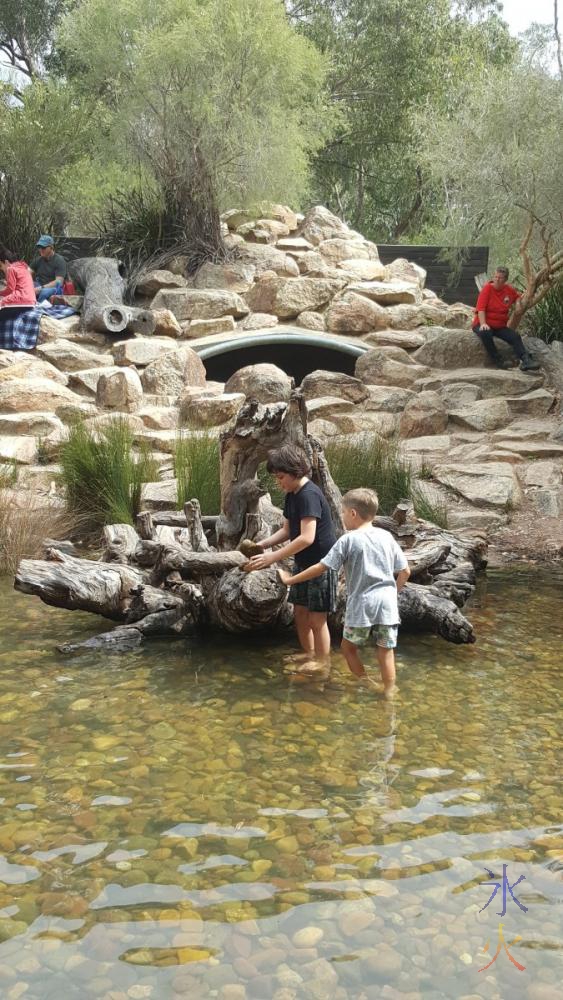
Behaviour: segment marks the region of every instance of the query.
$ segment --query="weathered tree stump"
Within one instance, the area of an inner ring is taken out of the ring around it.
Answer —
[[[202,517],[197,498],[187,503],[183,512],[140,513],[136,530],[128,525],[109,525],[104,530],[105,549],[101,562],[75,558],[53,548],[48,551],[47,560],[22,560],[15,581],[16,589],[37,595],[46,603],[65,608],[91,611],[118,622],[120,627],[93,640],[59,647],[67,651],[97,648],[116,650],[134,648],[146,634],[181,635],[211,626],[232,633],[284,629],[292,619],[292,608],[274,567],[261,572],[243,573],[247,557],[238,547],[242,540],[260,539],[278,529],[283,518],[255,476],[269,449],[291,441],[302,447],[310,457],[314,478],[329,500],[338,535],[342,530],[339,507],[340,494],[332,479],[320,444],[307,435],[306,410],[300,393],[294,392],[289,403],[264,406],[249,400],[241,410],[235,425],[221,437],[221,477],[222,511],[219,517]],[[398,596],[404,626],[435,633],[454,643],[475,642],[473,627],[460,611],[474,589],[476,570],[485,565],[486,542],[479,536],[465,538],[416,519],[410,502],[399,503],[392,516],[377,516],[375,524],[393,533],[407,554],[412,573],[411,580]],[[217,548],[211,548],[205,529],[216,534]]]
[[[156,319],[151,311],[126,305],[123,301],[125,282],[120,273],[118,261],[114,258],[88,257],[75,260],[69,263],[69,272],[73,280],[80,285],[84,292],[82,308],[82,323],[85,328],[101,332],[116,334],[126,331],[148,335],[153,334],[156,327]]]

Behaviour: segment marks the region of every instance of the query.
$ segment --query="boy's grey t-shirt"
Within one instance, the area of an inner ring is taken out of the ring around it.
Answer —
[[[396,586],[394,574],[407,567],[408,563],[400,547],[392,535],[383,529],[372,527],[366,530],[353,530],[341,536],[333,547],[321,560],[324,565],[338,572],[344,565],[346,579],[347,597],[345,624],[350,627],[365,627],[378,624],[396,625],[400,622]]]

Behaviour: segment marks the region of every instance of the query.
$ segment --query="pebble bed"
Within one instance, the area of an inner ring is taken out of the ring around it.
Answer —
[[[102,629],[91,616],[59,611],[12,591],[9,580],[0,581],[0,996],[6,1000],[168,1000],[205,998],[275,1000],[399,1000],[561,1000],[563,842],[561,772],[561,668],[563,570],[528,568],[493,571],[477,590],[470,613],[480,641],[474,647],[454,647],[432,637],[401,636],[399,655],[400,696],[392,705],[354,683],[337,651],[327,684],[301,683],[284,672],[282,658],[294,650],[293,640],[272,646],[267,639],[156,642],[121,657],[96,654],[66,660],[54,650],[56,641],[79,639]],[[488,868],[501,883],[504,864],[517,901],[509,895],[502,918],[502,888],[491,903]],[[507,946],[494,961],[501,921]]]

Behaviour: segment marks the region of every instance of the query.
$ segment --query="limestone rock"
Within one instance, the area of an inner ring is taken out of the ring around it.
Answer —
[[[388,306],[385,311],[386,319],[386,326],[399,330],[412,330],[425,325],[424,306],[421,304],[400,304]]]
[[[373,281],[363,281],[349,285],[347,290],[351,293],[361,294],[383,305],[416,304],[421,300],[420,288],[417,284],[395,281],[391,282]]]
[[[522,395],[528,392],[541,387],[543,380],[542,376],[526,374],[516,370],[508,371],[492,369],[484,369],[463,368],[452,371],[447,371],[436,373],[431,376],[422,377],[416,384],[415,389],[441,391],[443,387],[456,383],[465,383],[478,386],[484,398],[489,398],[495,396],[511,396]]]
[[[0,433],[0,463],[11,462],[18,464],[32,464],[35,460],[37,452],[37,443],[35,437],[31,436],[13,436]]]
[[[181,423],[185,426],[196,428],[203,428],[219,426],[224,424],[234,418],[245,401],[245,395],[241,393],[226,393],[219,396],[205,396],[195,399],[189,397],[185,400],[181,398],[179,402]]]
[[[279,249],[286,253],[291,253],[293,250],[299,253],[313,250],[313,245],[308,241],[302,237],[296,236],[290,236],[288,237],[279,239],[276,245]]]
[[[234,262],[221,264],[217,263],[206,262],[200,266],[193,280],[193,287],[197,289],[225,289],[242,295],[251,288],[256,274],[256,265],[239,261]]]
[[[391,413],[401,413],[404,409],[409,401],[416,398],[416,394],[411,390],[394,386],[368,385],[368,396],[364,402],[363,407],[367,412],[375,411]]]
[[[156,324],[154,334],[156,336],[163,337],[180,338],[182,334],[182,328],[174,315],[170,309],[158,309],[153,311]]]
[[[421,347],[425,342],[425,337],[423,333],[411,331],[387,330],[383,330],[370,333],[365,338],[366,342],[376,347],[393,346],[401,347],[406,351],[414,351]]]
[[[554,441],[528,440],[524,439],[516,440],[510,435],[510,427],[506,431],[507,436],[505,440],[501,439],[495,440],[495,445],[497,449],[507,451],[526,459],[545,459],[554,458],[563,459],[563,445]]]
[[[479,385],[460,382],[455,382],[442,386],[439,391],[442,399],[447,410],[453,410],[462,408],[482,398],[482,392]]]
[[[264,244],[274,244],[281,238],[288,235],[290,231],[288,226],[279,220],[269,219],[258,219],[254,222],[247,222],[236,229],[237,234],[242,235],[246,241],[253,243]]]
[[[384,345],[379,348],[382,355],[389,359],[408,365],[417,365],[411,354],[402,347],[398,345]]]
[[[161,269],[155,269],[142,275],[136,285],[135,291],[139,295],[149,297],[153,297],[162,289],[171,289],[184,287],[188,284],[185,278],[182,274],[174,273],[169,270]]]
[[[145,406],[138,411],[137,415],[145,427],[151,430],[170,430],[178,427],[179,421],[179,415],[177,407],[157,406]]]
[[[415,364],[406,364],[388,357],[382,349],[374,349],[367,352],[358,359],[355,370],[356,376],[367,384],[396,386],[409,389],[414,387],[415,383],[428,375],[429,369]],[[433,389],[435,386],[425,386],[423,388]]]
[[[162,481],[143,484],[141,495],[141,502],[143,509],[151,510],[176,510],[178,506],[177,491],[177,479],[171,479]]]
[[[183,289],[160,290],[155,296],[151,304],[151,309],[170,309],[178,321],[183,321],[197,319],[213,319],[228,315],[240,318],[246,315],[249,310],[242,298],[235,293],[226,290],[182,288]]]
[[[520,476],[525,485],[549,488],[562,485],[563,469],[551,460],[538,460],[530,462]]]
[[[95,396],[96,394],[98,381],[102,374],[108,374],[117,372],[121,370],[118,366],[108,367],[110,366],[97,367],[80,370],[70,373],[69,378],[69,386],[76,392],[84,396]]]
[[[301,389],[306,400],[331,396],[351,401],[353,403],[360,403],[368,397],[368,391],[366,387],[359,379],[342,373],[322,370],[316,370],[306,376],[301,383]]]
[[[177,341],[170,338],[144,337],[136,337],[116,342],[112,349],[113,365],[132,365],[143,367],[156,360],[166,352],[179,349]]]
[[[237,260],[245,263],[252,264],[255,268],[257,277],[270,270],[283,277],[299,277],[299,267],[295,260],[289,255],[272,246],[242,243],[237,249]]]
[[[327,264],[321,255],[317,251],[311,250],[306,251],[289,251],[290,255],[296,262],[298,266],[300,274],[309,275],[319,277],[328,276],[330,270]],[[337,273],[342,276],[340,272]]]
[[[314,206],[307,212],[299,230],[299,235],[315,246],[333,238],[346,238],[351,233],[345,223],[323,206]],[[362,257],[364,254],[352,254],[346,255]]]
[[[407,403],[400,420],[400,437],[411,438],[443,433],[447,427],[448,419],[444,405],[438,393],[429,391],[419,393]]]
[[[318,251],[330,266],[337,266],[341,261],[352,258],[379,261],[379,257],[375,245],[362,239],[356,240],[344,237],[336,237],[321,241],[317,247]]]
[[[343,294],[334,299],[328,308],[325,315],[326,328],[331,332],[345,334],[363,334],[371,331],[385,329],[389,327],[388,314],[389,310],[364,296],[348,292],[344,292]]]
[[[554,406],[556,400],[554,395],[544,388],[540,388],[520,396],[508,397],[506,401],[510,411],[513,416],[538,417],[546,416]]]
[[[41,412],[54,412],[61,404],[80,401],[76,395],[70,389],[50,378],[38,378],[34,377],[14,379],[0,383],[0,413]]]
[[[62,339],[48,343],[37,346],[36,353],[39,357],[61,371],[67,372],[80,370],[91,367],[110,366],[115,365],[111,354],[94,353],[77,343]]]
[[[261,403],[284,401],[289,400],[293,380],[283,371],[273,364],[257,364],[243,367],[236,372],[230,377],[225,386],[225,392],[229,394],[241,393],[248,398],[254,399]]]
[[[37,344],[43,344],[63,338],[69,340],[75,335],[81,336],[81,319],[79,315],[75,315],[58,320],[53,318],[46,314],[41,317]]]
[[[433,464],[437,462],[444,462],[448,458],[451,451],[452,443],[451,435],[446,434],[434,435],[408,439],[404,440],[401,445],[401,450],[409,460],[417,460]]]
[[[366,259],[361,258],[349,258],[338,261],[337,267],[354,280],[363,281],[383,281],[387,279],[388,275],[387,269],[380,261],[372,259]]]
[[[433,473],[435,479],[477,506],[482,507],[499,507],[505,509],[519,505],[522,495],[518,480],[511,464],[504,462],[490,462],[488,463],[475,463],[470,465],[458,464],[441,465],[434,468]]]
[[[422,290],[426,282],[426,270],[413,262],[408,261],[406,258],[396,258],[391,264],[387,265],[387,269],[388,275],[391,280],[396,280],[417,283]]]
[[[282,319],[294,318],[306,310],[315,310],[324,305],[344,286],[344,281],[339,282],[328,279],[304,277],[289,279],[264,275],[254,286],[246,297],[247,303],[253,311],[272,313]]]
[[[469,329],[474,319],[474,309],[462,303],[455,303],[448,306],[445,324],[447,328],[454,328]]]
[[[0,385],[7,383],[9,381],[28,378],[39,379],[49,379],[61,385],[68,385],[68,376],[59,370],[53,365],[36,357],[29,355],[23,355],[14,363],[0,370]]]
[[[326,397],[318,397],[308,400],[307,405],[307,413],[310,419],[323,419],[333,420],[335,415],[345,413],[353,413],[355,408],[353,401],[337,396],[328,396]]]
[[[150,363],[144,370],[141,377],[142,386],[145,392],[158,395],[179,396],[186,386],[198,386],[205,387],[206,379],[205,367],[196,352],[187,346],[175,351],[167,352],[155,361]]]
[[[197,339],[203,337],[224,333],[232,333],[236,328],[235,320],[231,315],[216,319],[198,320],[193,320],[188,324],[183,327],[183,337],[190,339]]]
[[[511,413],[507,403],[504,399],[490,398],[473,402],[458,409],[449,410],[450,421],[454,424],[484,432],[498,429],[507,425],[511,419]]]
[[[324,332],[325,328],[325,320],[323,314],[313,311],[306,310],[297,317],[295,325],[301,328]]]
[[[253,331],[270,329],[278,325],[278,317],[269,313],[259,312],[255,312],[248,315],[242,322],[242,329],[246,331]]]
[[[138,408],[142,400],[143,392],[142,384],[138,374],[134,368],[124,368],[119,371],[101,375],[97,383],[96,396],[96,402],[99,407],[121,411],[132,412]]]
[[[10,436],[17,435],[25,435],[39,437],[43,437],[53,433],[62,433],[64,429],[62,421],[52,413],[36,411],[38,412],[23,412],[4,414],[0,414],[0,435]]]

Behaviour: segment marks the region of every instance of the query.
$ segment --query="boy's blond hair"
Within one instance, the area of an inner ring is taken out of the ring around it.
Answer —
[[[366,488],[358,488],[346,492],[342,498],[342,505],[346,507],[355,509],[364,520],[373,519],[377,513],[379,505],[377,493],[373,490]]]

